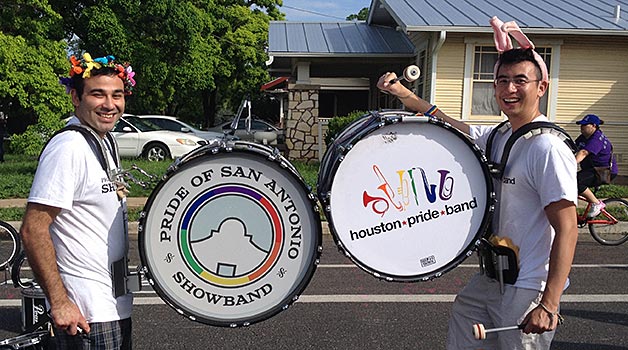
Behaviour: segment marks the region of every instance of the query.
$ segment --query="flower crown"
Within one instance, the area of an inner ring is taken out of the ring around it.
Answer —
[[[93,59],[89,53],[84,53],[82,59],[78,60],[74,55],[69,58],[72,65],[69,73],[70,77],[64,77],[60,78],[60,83],[66,86],[66,94],[75,86],[72,77],[81,74],[83,79],[90,78],[92,69],[96,69],[97,70],[106,67],[115,69],[122,80],[124,84],[124,90],[125,94],[130,95],[136,83],[134,79],[135,73],[129,63],[120,64],[115,62],[114,63],[115,57],[111,55]]]

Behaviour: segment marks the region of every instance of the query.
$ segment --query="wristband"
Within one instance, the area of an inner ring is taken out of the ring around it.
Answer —
[[[424,113],[426,115],[433,116],[437,115],[436,114],[439,110],[437,106],[436,105],[432,105],[432,106],[429,110]]]
[[[560,315],[558,311],[554,312],[550,311],[542,302],[539,302],[539,306],[546,312],[549,314],[550,318],[550,322],[553,323],[553,318],[555,315],[558,319],[558,325],[562,325],[564,322],[564,317]]]

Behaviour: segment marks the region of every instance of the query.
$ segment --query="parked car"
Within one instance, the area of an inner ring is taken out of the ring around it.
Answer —
[[[164,130],[176,131],[194,135],[208,141],[224,138],[225,135],[221,132],[211,131],[207,131],[201,130],[190,125],[182,121],[175,117],[170,116],[154,115],[139,115],[138,117],[151,122],[159,127]]]
[[[159,127],[148,121],[133,115],[124,115],[118,122],[112,131],[118,143],[120,155],[122,157],[145,157],[151,161],[157,161],[179,157],[202,145],[207,144],[207,141],[194,135],[178,132],[164,130],[160,130]]]
[[[251,141],[266,144],[275,145],[280,144],[285,142],[284,133],[269,123],[260,119],[251,119],[251,124],[250,131],[247,131],[246,123],[247,119],[245,118],[240,118],[237,125],[234,135],[237,138],[241,140]],[[232,121],[227,121],[209,129],[209,130],[215,132],[228,133],[231,128]]]

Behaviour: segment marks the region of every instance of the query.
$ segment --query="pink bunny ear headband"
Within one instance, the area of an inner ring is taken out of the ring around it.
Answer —
[[[513,49],[513,46],[509,34],[513,36],[521,48],[526,49],[531,48],[535,59],[541,70],[542,76],[542,81],[548,81],[548,72],[547,67],[541,56],[534,50],[535,46],[521,30],[517,24],[513,21],[504,23],[495,16],[489,22],[494,31],[494,39],[496,48],[499,53]],[[497,72],[499,61],[495,64],[494,71],[494,76],[497,77]]]

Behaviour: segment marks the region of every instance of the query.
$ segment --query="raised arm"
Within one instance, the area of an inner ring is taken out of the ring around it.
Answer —
[[[73,335],[77,333],[77,327],[82,328],[85,332],[89,332],[89,326],[86,320],[75,303],[70,300],[58,270],[55,251],[50,234],[49,229],[54,219],[60,212],[59,208],[32,203],[28,203],[20,231],[21,237],[29,263],[38,282],[42,287],[47,297],[51,307],[50,312],[56,327],[60,329],[65,329],[69,334]]]
[[[428,102],[420,98],[402,84],[397,82],[390,84],[389,82],[398,76],[394,73],[388,72],[381,76],[376,86],[381,90],[389,93],[399,98],[402,103],[409,109],[413,111],[425,114],[430,114],[445,121],[453,126],[457,129],[467,134],[470,132],[469,125],[459,120],[450,117],[443,112],[436,108]]]

